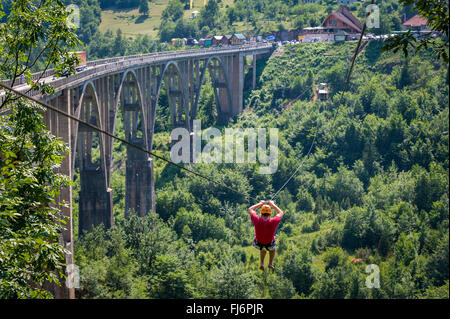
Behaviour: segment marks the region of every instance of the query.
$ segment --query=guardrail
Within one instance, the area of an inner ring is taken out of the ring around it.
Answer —
[[[257,49],[268,49],[272,47],[272,44],[262,43],[239,46],[216,47],[202,50],[196,49],[177,51],[171,51],[157,52],[128,56],[117,57],[91,61],[87,62],[88,69],[65,78],[58,79],[50,84],[55,88],[62,87],[69,83],[87,78],[94,74],[102,74],[117,71],[127,66],[138,64],[155,63],[164,61],[168,59],[207,56],[213,53],[222,53],[227,54],[237,52],[245,52]],[[45,71],[43,76],[41,72],[33,74],[33,80],[37,80],[42,75],[42,80],[55,74],[53,69]],[[25,95],[32,97],[40,94],[40,91],[28,91]],[[0,104],[4,98],[4,94],[0,90]],[[1,81],[7,85],[11,84],[7,81]],[[19,83],[16,85],[20,85],[24,83]]]
[[[36,81],[41,78],[45,78],[54,75],[55,73],[54,69],[50,69],[43,72],[32,73],[32,80],[35,81]],[[16,78],[14,83],[13,86],[15,86],[25,84],[25,79],[21,77],[17,77],[19,78]],[[9,86],[11,84],[11,80],[2,80],[0,83],[4,84]]]

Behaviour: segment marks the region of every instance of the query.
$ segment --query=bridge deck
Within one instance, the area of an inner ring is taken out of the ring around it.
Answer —
[[[64,89],[76,86],[83,82],[109,74],[117,73],[129,68],[152,64],[158,64],[170,61],[175,61],[196,58],[200,59],[212,56],[218,56],[234,54],[251,55],[269,53],[273,45],[266,43],[259,43],[247,45],[237,46],[219,47],[207,49],[195,49],[180,51],[169,51],[119,57],[90,61],[87,62],[87,69],[65,78],[54,78],[54,70],[47,70],[38,82],[51,84],[57,92]],[[15,89],[21,92],[26,92],[30,87],[25,84],[14,85]],[[40,92],[36,91],[30,91],[26,93],[29,96],[40,97]],[[33,77],[34,80],[38,80],[42,73],[36,73]],[[4,92],[0,91],[0,104],[4,98]],[[9,81],[3,81],[4,85],[9,85]]]

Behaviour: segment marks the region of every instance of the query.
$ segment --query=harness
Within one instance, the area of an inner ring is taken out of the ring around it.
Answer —
[[[255,236],[254,241],[255,245],[259,247],[260,251],[261,250],[264,248],[269,251],[271,247],[272,248],[276,243],[276,238],[269,243],[267,244],[261,244],[256,238]]]

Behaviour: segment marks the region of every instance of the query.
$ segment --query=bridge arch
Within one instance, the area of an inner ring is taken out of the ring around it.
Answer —
[[[103,125],[101,119],[101,114],[97,92],[95,85],[92,81],[86,81],[81,89],[78,106],[75,111],[75,115],[78,119],[83,120],[87,122],[92,125],[99,127],[101,129],[103,129]],[[74,138],[76,142],[74,145],[73,154],[75,154],[78,150],[78,141],[80,132],[86,132],[90,131],[94,133],[94,131],[86,127],[82,124],[77,124],[76,132]],[[101,155],[101,159],[103,163],[105,158],[104,149],[104,139],[103,135],[95,132],[99,135],[100,143],[99,143]],[[72,158],[72,171],[75,163],[75,155]]]
[[[138,119],[142,127],[141,128],[140,132],[142,136],[145,147],[146,149],[148,147],[147,122],[145,121],[145,117],[146,111],[144,107],[144,101],[143,92],[142,88],[135,71],[131,69],[128,69],[124,71],[120,80],[119,85],[115,94],[113,109],[114,115],[114,120],[112,124],[112,134],[115,130],[117,116],[119,109],[119,103],[122,102],[122,108],[123,112],[127,111],[134,112],[138,114]],[[131,96],[123,96],[130,92],[133,99],[131,105],[127,106],[123,105],[129,100],[125,100]],[[129,90],[131,86],[135,91],[130,91],[124,92],[124,89]],[[136,125],[133,129],[139,129]],[[136,132],[131,132],[131,131],[127,133],[138,133]]]
[[[189,130],[191,129],[189,105],[186,79],[184,79],[183,74],[177,62],[171,61],[163,66],[156,86],[155,107],[153,108],[152,121],[152,131],[154,131],[156,116],[156,111],[158,107],[159,98],[163,81],[166,85],[167,93],[168,96],[172,127],[176,127],[183,126]],[[184,121],[182,116],[184,113]]]
[[[145,101],[140,80],[134,69],[127,69],[122,74],[115,95],[113,107],[114,119],[112,125],[112,133],[114,133],[118,121],[119,113],[122,115],[122,119],[125,130],[125,139],[131,143],[145,149],[149,149],[150,143],[147,128],[149,125],[146,120],[146,115],[149,111],[145,109]],[[140,216],[146,215],[152,209],[152,198],[148,198],[148,193],[152,186],[152,177],[153,171],[147,155],[127,145],[126,147],[125,192],[125,217],[133,210]],[[111,144],[110,150],[111,170],[113,163],[113,145]]]
[[[198,106],[201,90],[204,84],[204,80],[208,67],[211,75],[211,63],[219,62],[215,67],[218,67],[221,72],[211,77],[213,82],[213,88],[216,100],[216,104],[218,115],[226,113],[231,113],[232,97],[230,88],[230,84],[227,73],[223,62],[221,58],[217,56],[212,56],[207,59],[202,69],[197,89],[195,93],[195,101],[193,107],[192,106],[193,113],[192,117],[195,119],[197,115],[198,110]],[[226,95],[226,100],[228,105],[228,109],[225,108],[221,99],[222,95],[218,92],[221,87],[225,89]],[[215,77],[219,76],[219,80]],[[224,79],[220,79],[221,75]],[[220,82],[222,80],[225,82]]]
[[[102,223],[108,228],[112,226],[113,222],[113,217],[111,213],[112,203],[110,194],[108,189],[105,147],[105,136],[80,123],[75,128],[72,170],[74,172],[76,159],[78,157],[80,183],[79,200],[79,228],[85,230],[90,230],[94,227]],[[81,89],[81,93],[78,106],[75,112],[76,117],[93,125],[103,129],[101,109],[97,92],[96,87],[93,81],[87,81]],[[92,154],[98,149],[99,154]]]

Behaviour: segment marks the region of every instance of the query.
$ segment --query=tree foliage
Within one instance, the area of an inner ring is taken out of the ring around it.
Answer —
[[[42,119],[41,109],[22,100],[18,100],[14,104],[10,104],[9,115],[0,117],[0,255],[0,298],[48,298],[52,297],[44,288],[44,284],[53,283],[59,284],[60,278],[64,276],[65,253],[68,253],[59,242],[59,237],[67,221],[60,213],[59,204],[56,200],[61,188],[71,183],[68,177],[56,172],[68,150],[66,145],[47,131]]]
[[[61,189],[71,183],[68,178],[57,171],[68,150],[67,146],[46,129],[42,114],[45,110],[6,91],[6,98],[0,106],[4,111],[0,119],[0,298],[52,298],[51,294],[43,288],[50,283],[58,285],[64,276],[65,254],[69,252],[58,242],[66,221],[59,210],[62,204],[56,200]],[[43,62],[46,68],[53,66],[57,74],[67,70],[73,72],[76,59],[70,52],[79,42],[76,36],[67,24],[68,14],[60,1],[12,1],[5,16],[0,4],[0,18],[4,19],[0,26],[0,40],[2,44],[0,51],[0,79],[9,79],[11,87],[19,77],[23,77],[32,90],[38,90],[42,93],[52,93],[52,88],[47,85],[33,81],[31,71],[38,62]]]

